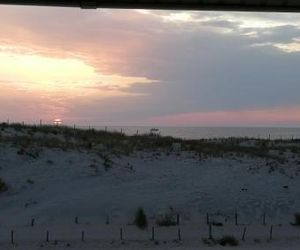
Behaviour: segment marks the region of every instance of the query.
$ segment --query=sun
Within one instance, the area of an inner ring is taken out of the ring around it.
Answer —
[[[61,125],[62,124],[62,120],[58,118],[53,121],[54,125]]]

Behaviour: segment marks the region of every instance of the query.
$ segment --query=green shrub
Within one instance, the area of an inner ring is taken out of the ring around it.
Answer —
[[[233,236],[223,236],[222,238],[218,240],[218,243],[223,246],[237,246],[239,245],[239,241]]]
[[[145,229],[147,227],[148,223],[146,215],[143,208],[141,207],[139,208],[138,208],[135,214],[135,222],[134,220],[135,225],[141,229]]]
[[[103,164],[106,171],[110,169],[112,166],[112,162],[109,158],[105,158],[104,163]]]
[[[176,216],[176,214],[173,208],[170,206],[167,211],[166,211],[162,214],[160,214],[158,218],[156,220],[156,224],[159,226],[173,226],[177,225]]]
[[[47,160],[46,163],[50,165],[53,165],[55,163],[51,160]]]
[[[298,226],[300,226],[300,213],[298,212],[294,214],[294,221],[293,225]]]
[[[7,184],[0,178],[0,193],[4,192],[8,190]]]
[[[177,224],[175,219],[173,215],[171,214],[166,214],[160,218],[159,217],[156,221],[157,225],[162,226],[175,226]]]
[[[26,183],[27,181],[27,183],[32,185],[33,183],[34,185],[34,181],[30,179],[27,179]]]
[[[203,245],[204,244],[210,246],[214,246],[218,243],[215,239],[211,238],[212,239],[208,238],[202,238]]]

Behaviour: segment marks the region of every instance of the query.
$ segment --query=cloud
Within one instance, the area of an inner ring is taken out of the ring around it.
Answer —
[[[181,126],[189,126],[193,125],[198,126],[215,126],[221,124],[227,126],[271,126],[275,124],[278,126],[300,126],[300,107],[288,107],[290,108],[264,109],[261,110],[221,111],[190,113],[177,114],[172,116],[152,117],[147,119],[146,123],[164,125],[168,125],[173,124]]]
[[[47,95],[40,95],[34,94],[25,90],[18,89],[8,84],[1,84],[0,101],[0,106],[2,107],[0,111],[0,116],[2,121],[6,121],[8,119],[11,121],[37,122],[41,119],[52,123],[52,118],[58,114],[62,114],[66,113],[65,98],[58,95],[54,98]]]
[[[216,12],[133,11],[115,10],[85,10],[62,8],[23,7],[0,7],[1,20],[0,27],[0,52],[31,57],[50,58],[56,61],[76,60],[90,68],[93,81],[87,81],[88,77],[84,77],[77,82],[81,87],[77,94],[73,95],[67,91],[61,93],[62,81],[55,81],[54,85],[58,90],[49,95],[42,84],[39,92],[28,93],[18,102],[30,104],[36,115],[47,113],[51,118],[58,114],[64,116],[65,120],[82,120],[110,122],[129,122],[151,121],[150,117],[177,117],[178,114],[215,112],[221,116],[227,112],[236,112],[237,116],[244,110],[267,110],[300,106],[298,76],[299,57],[297,53],[299,49],[298,43],[300,19],[298,15]],[[13,89],[13,83],[27,87],[40,82],[29,79],[3,79],[2,73],[2,80],[10,81],[9,86]],[[14,108],[4,103],[12,112],[16,112]],[[36,97],[42,93],[46,97],[42,99]],[[38,110],[35,103],[42,104]],[[263,117],[256,111],[257,118]],[[88,98],[81,94],[88,92]],[[271,121],[276,124],[276,120]]]
[[[291,41],[293,42],[285,43],[276,43],[272,45],[283,51],[287,53],[296,53],[300,52],[300,40],[299,38],[295,38]]]

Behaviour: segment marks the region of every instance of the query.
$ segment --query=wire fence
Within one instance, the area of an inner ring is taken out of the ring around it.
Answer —
[[[288,221],[283,224],[274,222],[269,219],[263,214],[260,221],[256,221],[253,223],[243,223],[237,212],[232,216],[230,220],[219,222],[215,216],[207,213],[199,223],[192,221],[187,221],[181,222],[177,215],[177,222],[171,226],[159,226],[154,223],[149,223],[148,227],[144,229],[139,228],[133,224],[120,224],[116,222],[112,224],[102,224],[84,221],[77,216],[73,220],[68,223],[56,221],[51,223],[39,222],[39,219],[31,218],[26,225],[21,226],[3,225],[0,226],[0,249],[3,244],[20,245],[24,242],[71,242],[75,241],[80,242],[144,242],[148,241],[169,242],[197,242],[199,241],[220,239],[225,236],[231,236],[241,242],[260,242],[289,239],[289,240],[300,239],[300,228]]]

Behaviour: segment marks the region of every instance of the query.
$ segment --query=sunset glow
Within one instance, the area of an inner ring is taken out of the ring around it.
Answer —
[[[15,84],[17,88],[19,88],[31,91],[53,92],[58,91],[74,95],[83,95],[94,94],[89,88],[97,87],[97,85],[102,86],[112,85],[120,87],[125,87],[136,82],[146,83],[150,81],[145,78],[131,77],[124,77],[117,75],[105,75],[95,71],[95,68],[76,58],[53,58],[35,54],[26,54],[14,52],[5,52],[5,48],[2,47],[2,52],[0,52],[0,71],[1,81]],[[105,95],[107,93],[96,93]],[[16,47],[14,51],[18,51]]]
[[[3,122],[8,119],[16,121],[36,122],[40,120],[51,123],[59,120],[67,124],[126,124],[183,126],[300,126],[299,69],[299,20],[298,15],[216,12],[204,12],[124,10],[110,10],[98,11],[63,8],[22,7],[0,6],[1,21],[0,26],[0,118]]]
[[[300,124],[300,107],[293,107],[285,109],[279,109],[257,110],[230,111],[222,111],[208,112],[192,113],[180,114],[172,116],[160,117],[155,117],[151,118],[149,122],[153,124],[162,124],[166,125],[171,124],[175,124],[185,126],[188,124],[197,126],[197,124],[201,124],[203,126],[209,126],[212,124],[221,124],[225,126],[272,126],[272,124],[277,124],[277,126],[287,126],[290,124]]]
[[[53,125],[61,125],[62,124],[62,120],[58,118],[56,119],[55,119],[53,123],[55,124]]]

